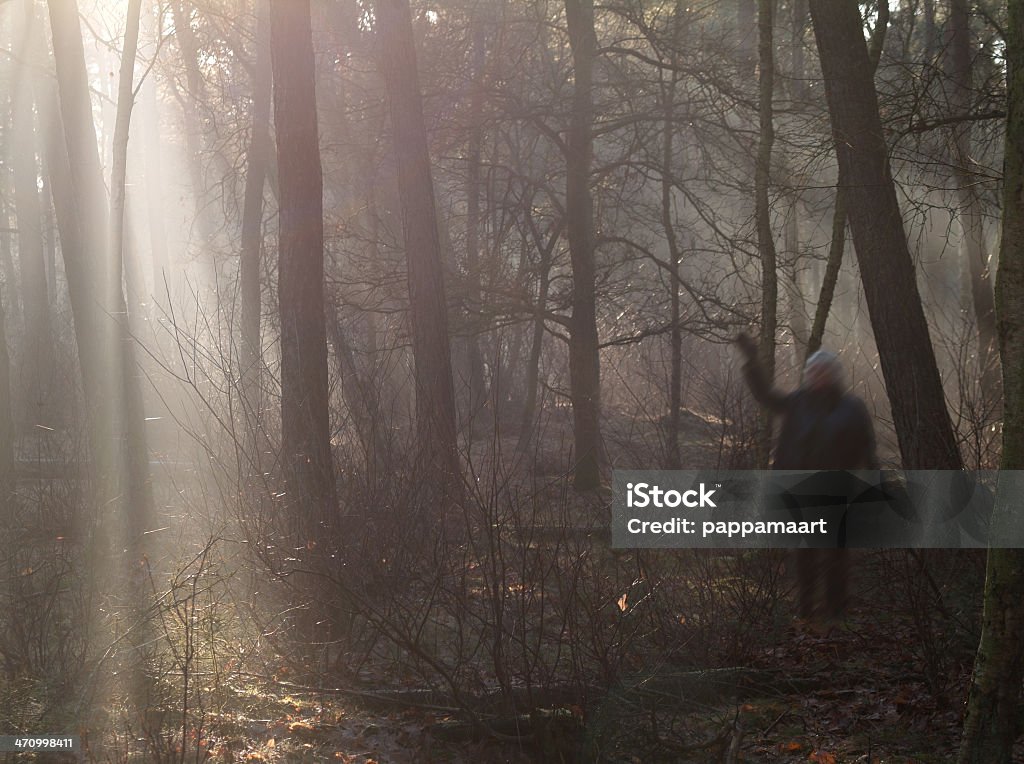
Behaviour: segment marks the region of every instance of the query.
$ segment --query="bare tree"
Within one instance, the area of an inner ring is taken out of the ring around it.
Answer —
[[[246,155],[246,175],[241,227],[240,276],[242,321],[241,342],[241,372],[243,392],[247,399],[247,406],[255,409],[253,415],[258,419],[263,408],[259,397],[259,371],[261,364],[261,292],[260,269],[262,259],[264,195],[265,181],[270,154],[269,122],[270,118],[272,79],[270,56],[269,23],[267,0],[256,0],[257,12],[250,143]]]
[[[904,465],[909,468],[960,468],[962,464],[948,412],[926,322],[891,172],[873,79],[873,69],[856,0],[811,0],[810,7],[819,51],[841,179],[848,189],[848,217]]]
[[[279,219],[278,297],[281,345],[281,419],[284,466],[296,506],[305,505],[315,522],[328,518],[336,507],[328,409],[326,325],[324,294],[323,191],[315,90],[315,68],[309,0],[272,0],[270,7],[270,41],[274,88],[274,116],[279,174]]]
[[[30,351],[25,353],[24,366],[27,373],[23,380],[25,395],[25,413],[31,417],[43,414],[42,424],[46,424],[47,412],[53,402],[50,398],[54,377],[54,341],[51,323],[51,302],[47,283],[42,230],[42,216],[38,184],[39,174],[37,162],[32,88],[29,73],[30,47],[36,38],[29,26],[36,22],[32,4],[23,3],[13,11],[17,18],[14,34],[18,50],[15,60],[11,110],[11,137],[16,148],[11,152],[18,231],[18,253],[25,318],[24,345]]]
[[[375,5],[379,29],[380,57],[388,98],[397,168],[410,303],[409,319],[415,363],[416,421],[419,456],[422,466],[445,481],[460,473],[456,436],[455,409],[441,243],[419,81],[411,17],[407,0],[379,0]]]
[[[1005,28],[1008,97],[1003,178],[1003,207],[1002,234],[996,285],[996,313],[1004,395],[1004,413],[1001,470],[1024,470],[1024,1],[1009,0],[1009,15]],[[1021,731],[1020,703],[1024,668],[1024,621],[1021,616],[1021,603],[1024,598],[1024,550],[991,548],[988,555],[981,642],[978,648],[958,764],[1009,764],[1014,758],[1014,745]],[[1019,524],[1019,498],[999,490],[995,512]]]
[[[977,183],[973,167],[972,134],[971,121],[954,126],[953,163],[962,234],[961,248],[978,335],[978,363],[983,382],[991,389],[997,381],[997,370],[991,356],[996,348],[996,331],[994,306],[983,225],[982,206],[975,187]],[[952,82],[951,107],[956,115],[965,116],[971,113],[973,92],[973,65],[968,0],[949,0],[949,14],[950,40],[948,65]]]
[[[755,209],[758,248],[761,260],[761,320],[759,357],[768,380],[774,379],[775,370],[775,353],[778,301],[778,282],[775,245],[771,222],[769,187],[772,151],[775,138],[773,119],[773,96],[775,68],[773,30],[774,0],[758,0],[759,137],[755,171]],[[771,436],[771,414],[763,410],[760,415],[757,449],[757,464],[762,469],[768,467]]]
[[[566,154],[566,224],[572,268],[572,308],[569,344],[570,385],[573,408],[574,460],[573,482],[577,490],[590,490],[599,487],[602,450],[600,427],[600,362],[596,312],[596,275],[593,203],[590,187],[593,152],[593,73],[597,47],[592,0],[565,0],[569,40],[572,52],[574,85]]]

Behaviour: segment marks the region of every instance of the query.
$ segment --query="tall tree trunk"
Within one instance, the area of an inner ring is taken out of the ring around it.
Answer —
[[[800,280],[801,262],[799,200],[794,193],[787,199],[788,205],[787,215],[784,228],[786,260],[784,267],[783,287],[785,291],[788,310],[788,320],[793,342],[793,354],[798,361],[803,358],[809,335],[808,319],[806,305]]]
[[[561,234],[563,223],[559,222],[550,233],[548,241],[544,242],[529,208],[530,201],[525,212],[534,244],[540,256],[538,266],[538,293],[533,313],[532,336],[525,377],[525,398],[521,419],[521,428],[516,448],[518,453],[526,453],[532,442],[536,426],[540,359],[542,354],[545,325],[545,315],[550,285],[550,272],[553,253]]]
[[[473,21],[473,43],[471,81],[469,85],[471,93],[469,111],[470,136],[467,154],[467,173],[466,264],[469,316],[478,315],[481,307],[481,259],[480,234],[481,224],[480,201],[480,179],[482,146],[484,133],[483,124],[484,83],[486,56],[486,36],[483,22],[479,15]],[[477,334],[471,320],[466,340],[468,347],[468,372],[469,418],[473,421],[477,412],[487,402],[488,396],[485,384],[483,359]]]
[[[11,528],[13,505],[10,497],[14,488],[14,444],[15,432],[11,409],[10,364],[6,331],[4,289],[0,289],[0,522],[4,522],[6,527]],[[0,249],[9,247],[9,241],[6,234],[0,234]]]
[[[759,139],[755,172],[755,211],[758,245],[761,261],[761,325],[759,354],[761,363],[768,380],[773,380],[775,372],[775,351],[777,320],[778,287],[775,245],[771,225],[771,211],[769,203],[769,188],[772,152],[774,142],[773,107],[774,70],[773,31],[774,0],[758,0],[759,106]],[[756,456],[757,467],[764,469],[769,463],[772,428],[769,411],[761,411],[759,417]]]
[[[848,216],[903,461],[905,468],[960,469],[962,464],[945,401],[892,178],[873,80],[873,70],[857,0],[811,0],[810,6],[823,73],[841,180],[848,188]]]
[[[846,186],[840,181],[837,186],[832,221],[832,230],[825,271],[807,344],[806,357],[810,356],[820,348],[823,340],[825,329],[841,267],[846,238]]]
[[[761,0],[734,0],[736,17],[735,16],[738,63],[742,72],[747,75],[753,74],[757,65],[758,55],[758,33],[757,24],[758,4]]]
[[[1005,29],[1008,101],[1003,174],[1003,210],[1002,233],[995,294],[998,336],[1004,396],[1004,417],[1001,470],[1024,470],[1024,0],[1009,0],[1009,13]],[[1009,764],[1013,759],[1013,745],[1021,730],[1020,715],[1021,689],[1024,678],[1024,549],[989,549],[981,637],[968,704],[958,764]],[[1020,498],[999,490],[994,515],[1019,523]]]
[[[278,284],[281,342],[281,416],[283,461],[293,497],[310,509],[313,522],[329,519],[336,506],[329,426],[326,335],[324,292],[323,191],[315,90],[315,68],[309,0],[270,0],[270,40],[274,89],[273,95],[280,191]]]
[[[934,59],[936,51],[938,38],[935,9],[935,0],[923,0],[924,36],[924,60],[926,64],[931,63]]]
[[[173,282],[165,228],[164,207],[164,192],[165,186],[162,157],[160,125],[160,112],[157,100],[157,85],[152,75],[147,77],[141,88],[141,118],[145,187],[144,191],[150,243],[153,292],[157,300],[163,300],[172,288]],[[159,2],[154,10],[144,9],[142,19],[143,32],[154,36],[158,33],[154,28],[154,12],[159,12]]]
[[[108,238],[108,207],[98,152],[77,5],[73,0],[49,2],[66,156],[56,156],[51,169],[66,162],[70,184],[57,195],[58,181],[53,182],[59,218],[63,218],[62,247],[90,421],[91,443],[101,494],[98,498],[108,506],[121,506],[128,516],[119,522],[129,536],[123,541],[130,554],[138,549],[144,524],[151,513],[151,495],[142,408],[120,272],[120,249],[115,253],[110,243],[119,246],[120,238],[117,230]],[[126,155],[127,123],[119,136],[118,163],[123,164]],[[130,109],[131,86],[123,109]]]
[[[847,211],[847,187],[840,177],[837,182],[832,221],[829,253],[814,317],[808,339],[805,359],[820,349],[840,272],[846,243]],[[879,63],[888,25],[889,13],[887,5],[883,4],[880,8],[874,29],[869,42],[868,51],[873,77]]]
[[[790,7],[791,15],[791,63],[791,88],[792,98],[796,101],[802,101],[806,98],[807,92],[804,43],[808,16],[807,0],[792,0]]]
[[[681,433],[682,341],[680,298],[680,284],[681,252],[674,224],[673,184],[675,176],[673,167],[674,149],[676,92],[679,75],[676,70],[683,11],[682,3],[677,0],[673,9],[670,57],[673,68],[667,75],[669,80],[661,85],[663,106],[661,192],[661,222],[667,245],[669,258],[670,304],[670,351],[669,406],[666,434],[666,468],[671,469],[681,469],[680,442]]]
[[[408,0],[379,0],[376,4],[381,60],[389,104],[397,167],[410,300],[410,323],[415,369],[417,436],[420,467],[448,482],[461,473],[457,448],[454,394],[441,245],[418,75],[412,23]]]
[[[980,202],[974,189],[976,180],[971,168],[972,160],[971,125],[969,121],[954,127],[954,162],[962,235],[961,251],[978,335],[978,366],[982,381],[992,399],[998,398],[998,370],[994,362],[997,341],[994,302],[989,272]],[[952,80],[951,109],[955,115],[967,115],[972,109],[973,81],[968,0],[949,0],[950,45],[948,66]]]
[[[241,229],[240,274],[241,290],[241,380],[248,418],[254,429],[258,429],[262,411],[260,375],[261,361],[261,281],[260,277],[262,257],[264,193],[266,173],[270,150],[269,124],[272,94],[272,77],[270,57],[269,20],[268,0],[256,0],[255,69],[254,67],[250,142],[246,157],[246,174]]]
[[[130,588],[131,620],[143,622],[134,639],[141,656],[153,637],[145,623],[146,580],[143,573],[147,556],[146,534],[153,516],[152,488],[150,481],[142,395],[138,378],[131,324],[123,284],[129,271],[124,265],[129,258],[126,212],[126,182],[130,125],[135,96],[134,72],[138,43],[142,0],[129,0],[118,82],[116,112],[113,134],[110,183],[109,254],[106,259],[105,290],[103,304],[113,307],[113,344],[108,354],[116,404],[114,412],[115,437],[122,443],[118,461],[126,484],[122,524],[128,533],[123,546],[127,550],[123,574]],[[136,659],[131,666],[129,693],[132,705],[141,710],[151,699],[152,686],[142,660]]]
[[[134,73],[140,24],[141,0],[129,0],[127,8],[127,22],[120,67],[116,116],[112,148],[110,224],[110,254],[108,259],[107,294],[105,304],[116,307],[116,340],[114,366],[121,387],[120,430],[124,432],[125,453],[124,457],[128,486],[128,514],[126,521],[129,533],[128,544],[130,562],[140,563],[145,553],[143,544],[152,513],[152,495],[148,472],[148,456],[142,395],[138,378],[130,318],[126,303],[123,282],[126,271],[124,265],[128,251],[125,190],[130,122],[134,103]]]
[[[573,63],[574,86],[567,146],[566,203],[567,233],[572,271],[572,310],[569,346],[570,383],[573,411],[574,437],[574,485],[577,490],[591,490],[600,487],[602,447],[600,428],[600,363],[598,334],[596,322],[596,273],[593,204],[590,187],[590,174],[593,155],[593,73],[597,44],[594,22],[593,0],[565,0],[566,16]]]
[[[195,104],[208,104],[206,87],[198,62],[198,46],[191,24],[191,0],[172,0],[171,6],[175,35],[178,42],[182,65],[185,71],[187,92],[180,98],[184,115],[186,162],[195,202],[195,219],[204,250],[212,247],[217,239],[217,226],[210,212],[210,206],[205,201],[207,190],[204,154],[210,152],[214,167],[224,175],[230,171],[222,155],[216,151],[210,151],[201,113]]]
[[[26,373],[21,381],[24,394],[23,410],[33,423],[49,424],[51,386],[54,381],[54,346],[44,252],[38,182],[39,175],[35,149],[37,145],[34,122],[32,89],[28,63],[32,56],[29,47],[36,37],[29,26],[35,22],[34,7],[23,2],[22,7],[13,11],[15,15],[14,39],[19,50],[15,57],[14,86],[12,90],[11,135],[14,149],[11,153],[18,229],[18,251],[25,318],[23,364]]]

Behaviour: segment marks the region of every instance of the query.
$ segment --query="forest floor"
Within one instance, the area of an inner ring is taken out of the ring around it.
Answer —
[[[649,761],[712,762],[723,761],[909,764],[952,761],[961,730],[968,666],[951,666],[943,688],[930,688],[920,672],[919,623],[875,608],[859,598],[844,621],[828,630],[794,621],[750,668],[779,671],[802,687],[798,692],[783,687],[740,694],[719,703],[688,707],[674,714],[687,730],[673,742],[652,740],[649,728],[632,735],[628,727],[606,735],[598,753],[593,740],[585,741],[579,761],[645,762]],[[531,744],[468,734],[456,742],[438,735],[456,716],[446,711],[412,703],[383,712],[377,699],[410,689],[400,678],[390,683],[377,676],[362,700],[357,690],[305,690],[300,680],[290,681],[285,665],[272,679],[233,680],[223,707],[208,716],[206,728],[186,741],[186,761],[311,762],[542,762],[559,760]],[[592,723],[585,711],[571,707],[583,731]],[[615,725],[616,718],[598,710],[597,726]]]
[[[227,685],[216,713],[208,714],[205,729],[190,733],[185,761],[241,762],[356,762],[590,762],[803,762],[889,764],[952,761],[961,729],[973,649],[970,634],[952,635],[947,621],[958,613],[917,612],[902,601],[890,558],[871,551],[854,561],[855,594],[844,620],[829,624],[810,624],[784,616],[782,625],[749,656],[741,670],[785,679],[769,687],[762,681],[698,703],[669,692],[655,710],[636,708],[633,699],[600,698],[586,708],[570,705],[562,710],[569,722],[564,740],[540,739],[538,735],[486,734],[460,721],[465,717],[428,697],[416,700],[415,680],[368,664],[336,681],[337,689],[309,689],[297,671],[284,662],[269,676],[235,675]],[[964,558],[937,562],[940,567],[965,563]]]
[[[717,762],[934,763],[952,761],[958,744],[969,674],[976,645],[984,556],[969,552],[861,552],[854,554],[852,602],[843,620],[828,626],[800,622],[793,617],[791,576],[782,574],[769,615],[750,614],[748,623],[737,623],[737,616],[691,608],[689,622],[655,641],[640,627],[642,653],[625,656],[616,686],[584,701],[548,705],[551,723],[542,733],[474,728],[448,700],[416,696],[421,680],[370,660],[342,674],[304,667],[266,650],[259,664],[225,671],[209,691],[205,707],[192,707],[185,736],[171,709],[161,721],[161,737],[142,754],[127,753],[139,744],[138,736],[99,727],[97,736],[83,735],[87,761],[278,762],[284,764],[418,762]],[[738,557],[679,551],[643,561],[654,566],[678,602],[697,590],[685,574],[701,571],[715,588],[721,571],[738,581],[744,576]],[[535,460],[550,469],[539,480],[545,506],[568,500],[562,519],[591,516],[607,502],[602,497],[585,501],[565,491],[558,453],[564,453],[565,427],[557,422],[541,443],[551,452]],[[615,464],[655,464],[656,423],[623,418],[607,429]],[[682,685],[666,691],[664,681],[706,669],[769,677],[696,697]],[[631,553],[607,549],[607,539],[587,536],[574,549],[591,546],[599,560],[590,571],[609,578],[644,567]],[[713,422],[705,420],[684,450],[687,464],[709,466],[723,450],[723,438]],[[626,595],[616,604],[617,592],[599,613],[628,618]],[[637,678],[645,670],[660,683],[655,703]],[[734,646],[726,649],[720,626],[700,621],[708,613],[724,620]],[[702,662],[689,640],[696,634],[710,645]],[[680,655],[658,652],[664,644],[683,644]]]

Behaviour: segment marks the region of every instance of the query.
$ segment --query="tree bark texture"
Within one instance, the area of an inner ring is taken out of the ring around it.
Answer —
[[[572,270],[572,309],[569,354],[571,396],[573,405],[574,457],[573,482],[578,491],[599,488],[602,456],[600,425],[600,366],[598,332],[596,322],[596,274],[593,205],[590,187],[590,175],[593,156],[593,72],[597,46],[594,24],[593,0],[565,0],[566,16],[573,63],[574,85],[567,148],[566,197],[567,234]]]
[[[240,262],[241,326],[240,356],[242,391],[246,399],[246,409],[253,426],[257,426],[262,412],[262,402],[260,397],[261,339],[261,283],[260,276],[262,257],[264,196],[265,181],[270,151],[270,136],[269,127],[272,93],[272,75],[270,58],[269,9],[266,0],[256,0],[255,64],[252,85],[253,89],[250,142],[246,157],[246,175],[240,237],[241,241]]]
[[[663,107],[661,193],[661,221],[669,256],[670,300],[670,349],[669,406],[666,434],[666,469],[681,469],[680,442],[681,433],[682,345],[680,272],[682,256],[674,225],[673,206],[675,113],[678,74],[674,69],[677,64],[676,57],[680,42],[683,10],[682,3],[678,0],[673,7],[671,47],[673,70],[666,75],[668,79],[661,84]]]
[[[294,501],[304,504],[313,521],[329,519],[336,505],[329,425],[326,330],[324,294],[323,189],[315,90],[315,69],[309,0],[270,0],[270,38],[273,80],[274,123],[276,131],[280,194],[279,217],[278,301],[280,318],[282,451],[286,478]]]
[[[994,303],[985,244],[981,204],[975,189],[977,178],[972,169],[972,133],[970,120],[954,127],[953,160],[962,235],[961,249],[978,336],[978,367],[982,380],[994,395],[998,395],[997,390],[991,390],[997,381],[997,367],[991,362],[997,346]],[[973,96],[973,73],[968,0],[950,0],[948,25],[950,29],[949,59],[948,64],[952,81],[951,108],[954,115],[965,115],[971,113]]]
[[[821,62],[841,180],[848,187],[848,216],[881,365],[905,468],[960,469],[962,462],[952,428],[922,306],[888,158],[873,78],[873,68],[864,36],[859,6],[855,0],[811,0],[810,7]]]
[[[1003,174],[1003,210],[1002,233],[995,293],[997,327],[1004,395],[1004,415],[1001,469],[1024,470],[1024,0],[1010,0],[1005,40],[1006,44],[1008,102]],[[1024,549],[989,549],[981,636],[968,703],[959,764],[1007,764],[1013,760],[1013,745],[1021,730],[1020,717],[1021,686],[1024,679]],[[1017,523],[1021,509],[1019,497],[997,492],[996,512]]]
[[[25,373],[21,381],[23,412],[30,422],[45,424],[50,410],[49,389],[53,382],[55,349],[51,320],[51,308],[47,282],[38,181],[39,175],[35,149],[37,144],[33,110],[33,98],[29,68],[32,52],[29,48],[37,37],[31,28],[37,21],[33,5],[23,2],[20,8],[15,8],[14,42],[19,50],[15,57],[11,110],[11,138],[15,148],[11,153],[18,232],[18,250],[25,323],[23,365]]]
[[[97,147],[77,4],[74,0],[54,0],[48,4],[51,25],[64,141],[60,147],[51,138],[47,161],[54,175],[54,198],[61,234],[61,242],[86,397],[91,447],[95,464],[93,471],[100,494],[97,498],[104,506],[120,505],[126,515],[121,521],[129,537],[123,541],[130,550],[136,550],[152,507],[141,395],[136,374],[132,340],[121,282],[120,256],[111,250],[107,199]],[[122,173],[127,144],[117,150]],[[127,142],[127,125],[117,137]],[[130,110],[130,99],[123,107]]]
[[[755,212],[758,246],[761,262],[761,296],[760,361],[768,380],[773,380],[775,371],[775,350],[777,322],[778,287],[776,252],[771,223],[769,192],[771,161],[774,142],[773,105],[774,72],[773,33],[774,0],[758,0],[759,118],[759,137],[755,171]],[[761,411],[759,417],[756,456],[757,466],[762,469],[768,468],[772,432],[770,412]]]
[[[832,230],[825,271],[807,344],[806,357],[809,357],[821,347],[840,271],[846,239],[846,203],[847,189],[841,182],[837,185],[832,222]]]
[[[408,0],[380,0],[376,3],[381,49],[381,60],[389,102],[393,141],[397,162],[410,302],[409,320],[415,364],[416,413],[419,460],[426,473],[451,478],[461,473],[457,447],[454,393],[441,244],[417,66],[411,15]]]

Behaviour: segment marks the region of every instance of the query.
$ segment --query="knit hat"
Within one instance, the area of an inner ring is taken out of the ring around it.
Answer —
[[[837,386],[842,384],[843,374],[842,366],[837,355],[830,351],[821,349],[815,352],[807,359],[804,369],[804,378],[806,378],[809,371],[813,368],[820,368],[828,373]]]

